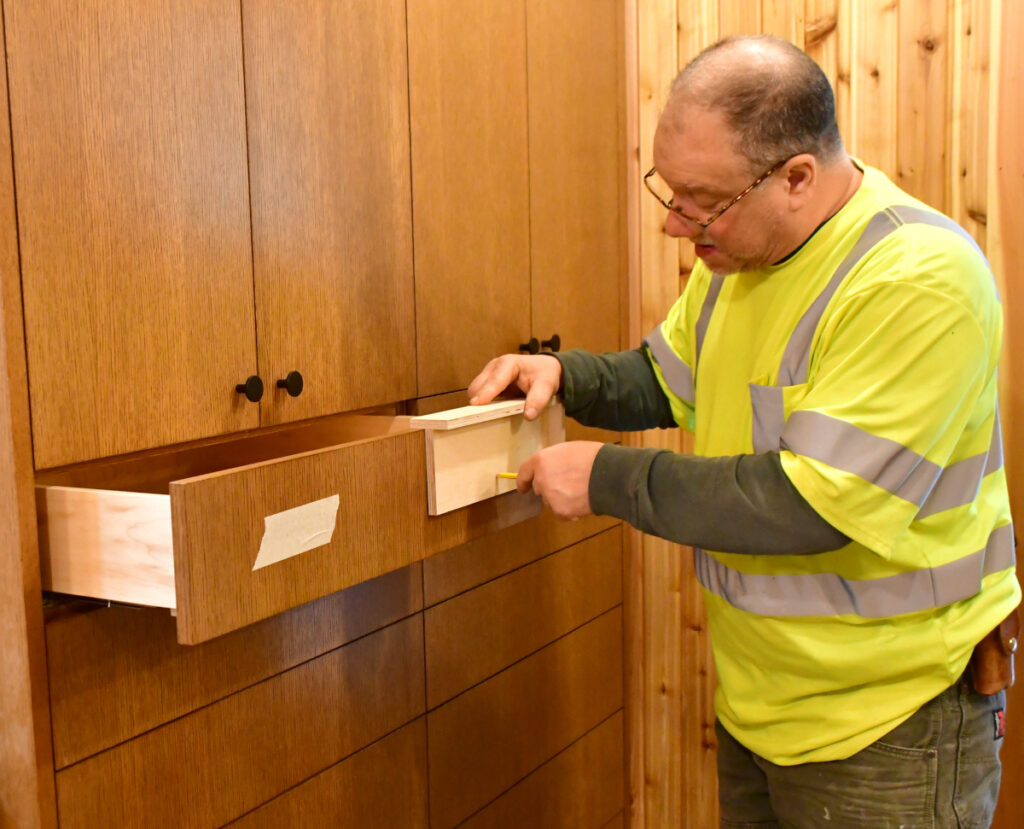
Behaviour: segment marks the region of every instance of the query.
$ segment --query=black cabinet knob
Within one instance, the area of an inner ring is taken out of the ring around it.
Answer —
[[[300,372],[296,371],[292,371],[283,379],[278,379],[276,384],[278,388],[282,388],[286,390],[289,396],[296,397],[300,395],[303,389],[303,378]]]
[[[550,339],[542,340],[540,344],[542,348],[549,349],[553,352],[559,352],[561,344],[560,337],[556,332]]]
[[[524,351],[530,354],[535,354],[539,353],[541,345],[536,337],[531,337],[527,343],[523,343],[519,345],[519,349],[522,353]]]
[[[236,385],[235,389],[237,393],[244,394],[247,399],[251,402],[258,402],[262,397],[264,390],[263,382],[258,376],[254,375],[248,378],[245,383]]]

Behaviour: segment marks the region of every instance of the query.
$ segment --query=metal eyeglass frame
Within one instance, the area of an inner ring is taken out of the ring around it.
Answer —
[[[785,164],[796,156],[791,156],[776,163],[756,179],[753,183],[722,207],[715,211],[705,220],[701,220],[689,215],[669,201],[665,201],[652,187],[648,180],[656,173],[656,168],[652,167],[643,178],[643,182],[646,188],[666,209],[687,221],[705,229],[760,184],[769,178]]]

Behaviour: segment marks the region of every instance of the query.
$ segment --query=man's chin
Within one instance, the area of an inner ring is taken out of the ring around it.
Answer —
[[[716,275],[724,275],[735,272],[738,269],[736,263],[716,246],[695,244],[694,247],[697,257],[701,259],[711,272]]]

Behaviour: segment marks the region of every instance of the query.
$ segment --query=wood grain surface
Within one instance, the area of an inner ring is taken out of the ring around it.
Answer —
[[[413,204],[416,282],[417,363],[420,396],[463,389],[491,357],[515,350],[530,338],[530,247],[525,0],[483,4],[472,0],[410,0],[408,5]]]
[[[235,827],[276,829],[314,825],[338,827],[372,827],[376,829],[423,829],[427,828],[426,739],[425,719],[420,718],[273,800],[229,825]]]
[[[260,410],[234,390],[257,372],[240,20],[238,4],[219,0],[159,0],[142,4],[127,0],[16,0],[5,5],[12,128],[35,459],[41,468],[256,427]]]
[[[604,613],[622,602],[622,530],[614,528],[428,609],[424,614],[428,709],[434,707]]]
[[[419,716],[423,711],[422,624],[415,616],[269,679],[57,773],[58,806],[62,827],[169,825],[179,827],[219,826],[249,811]]]
[[[609,816],[619,817],[624,802],[623,785],[623,715],[619,711],[529,775],[462,825],[466,829],[590,829],[605,825]]]
[[[543,339],[559,333],[563,349],[580,347],[596,352],[620,350],[622,275],[625,269],[625,231],[621,207],[625,165],[621,33],[623,22],[622,4],[616,0],[528,0],[526,12],[529,125],[530,237],[533,335]]]
[[[428,714],[428,744],[431,827],[446,829],[467,818],[622,707],[622,618],[621,609],[614,609]]]
[[[356,409],[416,396],[416,371],[406,26],[404,0],[358,0],[341,4],[327,0],[246,0],[242,2],[259,364],[267,389],[260,414],[263,425]],[[294,398],[275,384],[297,369],[305,381],[301,394]]]
[[[418,563],[193,647],[177,644],[175,620],[166,611],[122,607],[98,608],[83,603],[61,612],[46,624],[46,648],[50,677],[54,751],[57,768],[63,768],[298,665],[414,613],[422,607],[421,571]]]

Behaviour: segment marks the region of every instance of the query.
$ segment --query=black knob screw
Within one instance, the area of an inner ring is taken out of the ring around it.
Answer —
[[[550,339],[542,340],[540,344],[542,348],[549,349],[553,352],[559,352],[561,345],[560,336],[555,332]]]
[[[258,376],[254,375],[248,378],[245,383],[236,385],[235,389],[237,393],[242,394],[251,402],[257,402],[263,397],[264,387],[262,380]]]
[[[304,385],[303,378],[300,372],[291,370],[285,379],[278,379],[276,384],[278,388],[285,389],[290,397],[296,397],[301,394]]]
[[[527,343],[523,343],[519,345],[519,350],[522,352],[527,352],[530,354],[536,354],[540,352],[541,345],[536,337],[531,337]]]

